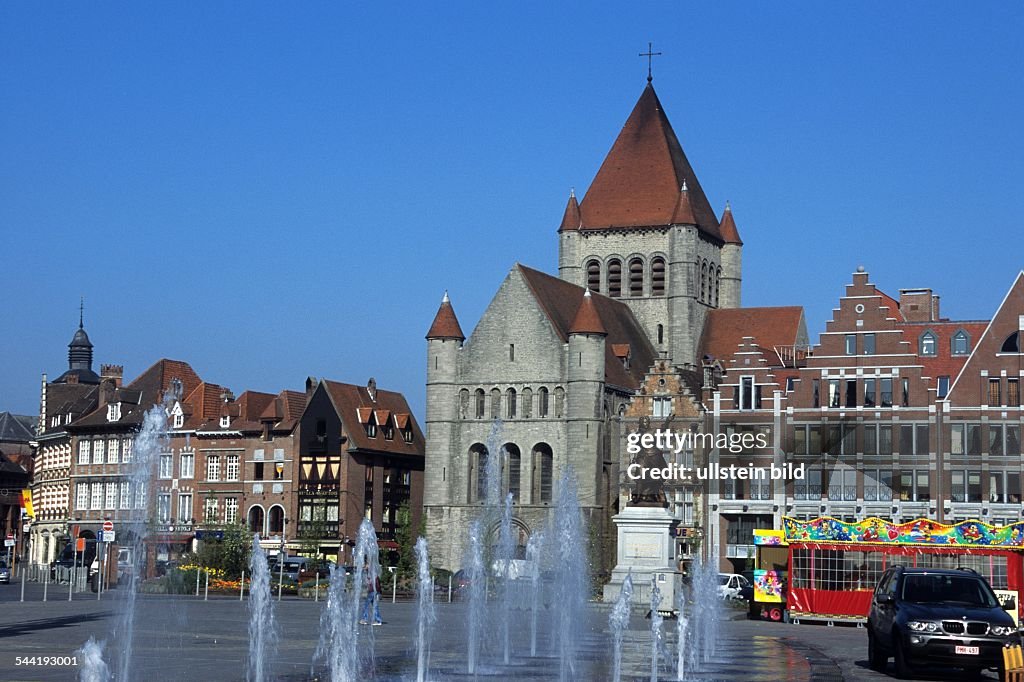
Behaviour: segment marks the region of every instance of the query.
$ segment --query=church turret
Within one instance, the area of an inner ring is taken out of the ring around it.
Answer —
[[[593,471],[592,458],[599,445],[601,436],[601,408],[605,377],[606,339],[607,333],[591,292],[587,288],[568,332],[568,380],[566,392],[568,459],[577,472]],[[598,481],[581,476],[579,482],[581,499],[596,499]]]
[[[725,242],[721,250],[722,275],[720,289],[719,308],[739,308],[741,304],[742,258],[742,251],[743,243],[740,238],[730,205],[727,201],[720,223],[720,231]]]
[[[572,188],[559,230],[559,274],[560,278],[578,285],[584,284],[581,280],[582,274],[578,250],[580,237],[581,218],[579,203]]]
[[[458,400],[456,384],[459,356],[465,337],[446,291],[436,315],[426,337],[427,341],[426,426],[426,451],[436,455],[436,460],[425,470],[424,491],[424,504],[429,518],[431,504],[440,504],[448,495],[447,483],[452,471],[451,454],[455,423],[457,418]]]

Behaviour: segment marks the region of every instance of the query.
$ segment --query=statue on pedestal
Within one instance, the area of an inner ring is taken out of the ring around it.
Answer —
[[[663,488],[663,481],[659,479],[653,479],[645,476],[635,480],[635,487],[630,497],[629,506],[640,507],[658,507],[665,508],[669,506],[668,500]],[[661,451],[653,446],[642,450],[633,456],[630,464],[639,464],[643,472],[649,469],[664,469],[668,465]],[[650,431],[651,419],[647,415],[640,417],[639,426],[637,432],[640,436]],[[675,416],[670,415],[660,428],[666,429]]]

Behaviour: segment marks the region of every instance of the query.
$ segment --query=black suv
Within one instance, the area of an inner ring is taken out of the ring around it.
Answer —
[[[1002,664],[1002,649],[1005,643],[1020,641],[1017,628],[1011,615],[1003,610],[991,587],[980,575],[969,569],[931,569],[896,566],[885,571],[874,591],[867,624],[869,665],[875,671],[884,671],[890,654],[894,659],[896,676],[905,679],[913,674],[913,665],[929,663],[959,667],[975,675],[988,668],[999,668]]]

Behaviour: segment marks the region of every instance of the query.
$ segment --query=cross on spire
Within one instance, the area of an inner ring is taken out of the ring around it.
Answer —
[[[80,298],[80,323],[79,328],[81,329],[85,326],[83,325],[84,319],[84,296]]]
[[[652,74],[652,60],[653,56],[661,56],[662,52],[653,53],[653,47],[651,42],[649,42],[648,47],[648,51],[645,53],[639,53],[638,57],[639,56],[644,57],[645,55],[648,59],[648,75],[647,79],[648,83],[651,83],[653,79]]]

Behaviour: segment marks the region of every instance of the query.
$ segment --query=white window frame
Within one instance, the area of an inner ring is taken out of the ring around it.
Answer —
[[[159,454],[159,458],[158,462],[159,466],[158,478],[163,479],[171,479],[173,476],[173,453],[170,451],[164,451]]]
[[[195,450],[186,450],[181,452],[180,459],[179,478],[186,479],[194,479],[195,455]]]
[[[220,455],[217,455],[207,455],[206,464],[206,481],[211,482],[218,482],[221,480],[220,475]]]

